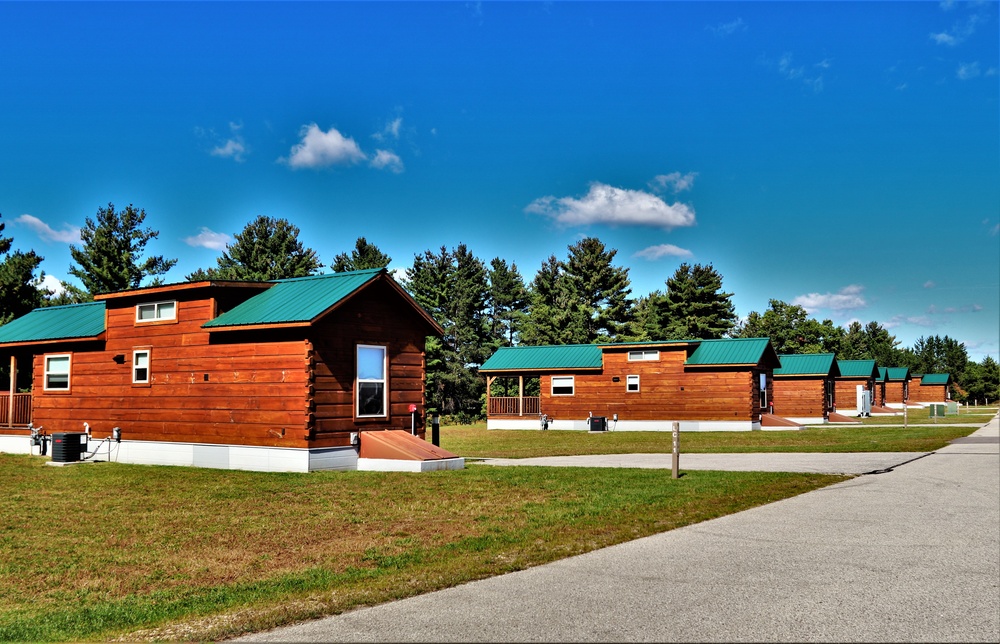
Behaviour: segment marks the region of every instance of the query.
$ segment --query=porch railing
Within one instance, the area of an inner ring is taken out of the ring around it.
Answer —
[[[11,395],[9,394],[0,394],[0,426],[28,426],[31,422],[31,393],[17,393],[13,394],[13,406],[11,406]]]
[[[505,415],[538,415],[540,412],[540,401],[539,397],[489,397],[488,415],[492,416]]]

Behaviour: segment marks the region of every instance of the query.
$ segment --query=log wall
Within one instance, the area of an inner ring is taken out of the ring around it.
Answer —
[[[775,377],[773,383],[774,415],[785,417],[825,417],[830,411],[827,401],[826,392],[826,379],[814,377]]]
[[[854,409],[856,406],[857,396],[856,389],[858,385],[862,385],[867,391],[872,391],[874,384],[872,378],[837,378],[835,381],[835,404],[838,409]],[[879,404],[879,397],[876,393],[874,404]]]

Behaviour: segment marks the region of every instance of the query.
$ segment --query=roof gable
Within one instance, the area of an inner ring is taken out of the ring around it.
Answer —
[[[768,338],[738,338],[734,339],[722,339],[702,340],[695,351],[687,359],[684,366],[754,366],[763,363],[765,367],[778,368],[781,364]]]
[[[890,381],[909,380],[911,377],[909,367],[891,367],[886,369],[885,380]]]
[[[105,331],[105,302],[91,302],[89,303],[37,308],[27,314],[0,327],[0,344],[10,344],[94,339]]]
[[[506,371],[534,371],[568,369],[601,369],[603,365],[603,354],[601,345],[586,344],[588,345],[561,345],[501,347],[480,367],[479,372]]]
[[[948,385],[951,379],[949,373],[938,373],[936,374],[925,374],[921,376],[920,385]]]
[[[270,326],[306,326],[317,321],[329,313],[346,300],[376,281],[383,280],[418,312],[436,332],[441,333],[441,328],[426,311],[419,306],[387,273],[386,269],[369,269],[356,271],[334,273],[274,281],[268,289],[252,297],[203,325],[207,330],[213,330]]]
[[[785,376],[820,376],[824,377],[840,375],[834,353],[821,353],[819,354],[806,354],[784,355],[779,356],[781,366],[773,371],[774,377]]]
[[[863,377],[868,378],[872,377],[879,378],[880,372],[876,369],[876,360],[838,360],[837,362],[841,377]]]

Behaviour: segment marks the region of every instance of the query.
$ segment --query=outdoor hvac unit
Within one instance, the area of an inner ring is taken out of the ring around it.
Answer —
[[[54,433],[52,436],[52,462],[68,463],[80,461],[82,454],[86,451],[87,437],[86,433]]]
[[[857,385],[856,390],[856,397],[858,414],[861,416],[868,417],[871,413],[871,393],[862,385]]]
[[[593,416],[589,418],[589,431],[594,432],[599,432],[607,430],[607,418],[605,417]]]

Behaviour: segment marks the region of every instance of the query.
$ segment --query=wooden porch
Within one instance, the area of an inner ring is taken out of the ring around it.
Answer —
[[[31,393],[0,393],[0,428],[22,428],[31,425],[31,412],[32,404]]]
[[[540,416],[540,396],[525,395],[525,375],[515,375],[487,376],[487,418],[502,416],[511,417]],[[499,386],[500,391],[506,389],[503,393],[509,393],[515,379],[517,383],[517,395],[492,395],[494,384],[498,381],[509,384],[510,386]]]

